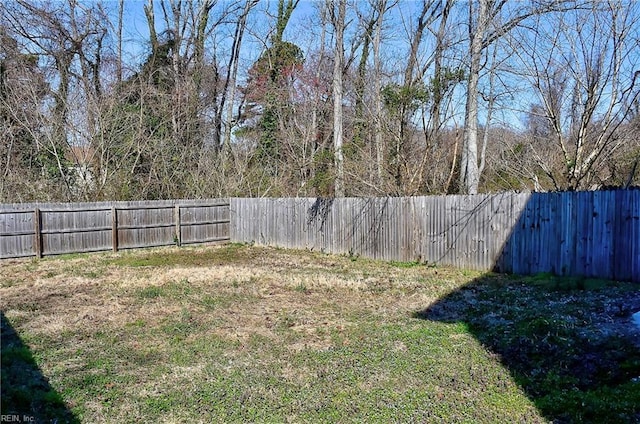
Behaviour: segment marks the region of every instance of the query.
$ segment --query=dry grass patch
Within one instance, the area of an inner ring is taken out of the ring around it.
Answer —
[[[270,248],[230,245],[222,247],[174,248],[33,260],[6,260],[0,272],[0,305],[8,327],[15,329],[43,375],[49,378],[51,391],[61,398],[49,407],[25,411],[41,417],[68,419],[69,410],[79,422],[214,422],[403,421],[544,422],[550,417],[536,408],[492,349],[480,342],[464,320],[445,322],[423,319],[419,312],[433,307],[482,275],[478,273]],[[3,401],[3,413],[13,410]],[[20,403],[18,410],[31,407]]]

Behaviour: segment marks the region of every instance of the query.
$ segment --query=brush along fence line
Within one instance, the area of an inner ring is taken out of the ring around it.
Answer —
[[[592,192],[527,193],[508,193],[468,196],[437,196],[404,198],[286,199],[231,199],[231,240],[291,248],[299,248],[387,260],[424,262],[466,268],[524,274],[551,273],[561,275],[605,278],[640,282],[640,190],[616,190]]]
[[[402,198],[286,198],[278,199],[234,198],[227,200],[180,200],[170,201],[0,205],[0,258],[68,253],[218,241],[243,242],[290,248],[299,248],[387,260],[416,261],[482,270],[494,270],[519,274],[552,273],[562,275],[596,277],[640,282],[640,190],[615,190],[598,192],[508,193],[468,196],[437,196]]]
[[[119,202],[25,204],[0,205],[0,258],[52,255],[59,254],[160,246],[223,241],[229,241],[229,200],[210,200],[186,200]]]

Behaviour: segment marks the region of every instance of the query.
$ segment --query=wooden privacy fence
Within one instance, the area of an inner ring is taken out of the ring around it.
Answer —
[[[544,193],[506,193],[490,195],[414,197],[410,198],[282,199],[231,199],[231,240],[292,248],[299,248],[388,260],[425,262],[474,269],[529,274],[548,272],[560,275],[587,276],[640,282],[640,190],[620,190],[616,191]]]
[[[640,190],[618,190],[614,191],[546,193],[507,193],[488,195],[397,198],[361,198],[327,199],[317,198],[201,200],[0,205],[0,258],[18,257],[221,241],[252,242],[259,244],[363,256],[382,260],[415,261],[467,268],[527,274],[546,272],[562,275],[589,276],[640,282]]]
[[[229,240],[229,204],[227,200],[195,200],[171,201],[74,203],[26,204],[0,205],[0,258],[32,256],[111,250],[169,245],[178,245]]]

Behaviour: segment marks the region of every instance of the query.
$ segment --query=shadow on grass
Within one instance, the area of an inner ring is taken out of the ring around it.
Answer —
[[[66,406],[60,395],[50,384],[39,368],[29,348],[24,344],[4,313],[0,312],[1,316],[1,407],[2,421],[42,423],[79,423],[79,421]]]
[[[417,318],[448,323],[463,322],[484,346],[499,357],[502,363],[544,416],[555,423],[591,422],[596,423],[640,423],[640,333],[631,323],[631,314],[640,309],[640,291],[636,285],[595,280],[575,279],[546,276],[516,278],[495,274],[488,274],[446,296],[427,309],[414,313]]]

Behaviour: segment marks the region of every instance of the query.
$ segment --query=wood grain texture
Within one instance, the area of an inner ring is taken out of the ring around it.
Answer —
[[[50,255],[112,250],[180,244],[187,244],[229,240],[229,202],[225,199],[209,200],[182,200],[122,202],[23,204],[0,205],[0,258]]]
[[[550,273],[560,275],[607,278],[640,282],[640,190],[616,190],[598,192],[506,193],[469,196],[437,196],[402,198],[289,198],[285,199],[243,198],[208,200],[186,200],[57,204],[22,204],[0,205],[0,258],[55,254],[209,242],[226,240],[398,261],[418,261],[424,263],[523,274]]]
[[[232,241],[311,250],[396,261],[416,261],[474,269],[524,274],[550,273],[558,275],[596,277],[640,282],[640,190],[616,190],[597,192],[522,193],[506,193],[469,196],[438,196],[403,198],[354,198],[332,199],[297,198],[287,199],[230,199],[231,224],[230,235]]]

